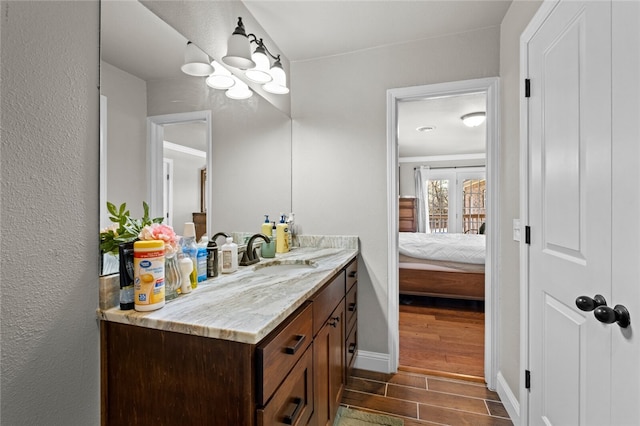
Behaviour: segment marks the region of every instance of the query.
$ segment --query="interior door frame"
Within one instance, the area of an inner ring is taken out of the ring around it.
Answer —
[[[158,217],[163,216],[163,205],[162,201],[163,189],[163,159],[164,125],[186,123],[197,121],[204,121],[206,125],[206,166],[208,170],[213,170],[212,146],[212,114],[210,110],[197,111],[153,116],[147,117],[147,151],[148,189],[150,204],[150,213],[151,217]],[[206,229],[212,229],[211,201],[211,197],[207,197],[207,208]],[[207,173],[206,178],[205,187],[210,188],[209,184],[211,177],[211,173]]]
[[[485,92],[487,101],[486,122],[487,217],[487,228],[485,282],[485,380],[489,389],[496,390],[499,352],[498,317],[499,312],[496,307],[499,299],[499,287],[497,257],[499,245],[499,192],[497,188],[499,173],[499,151],[500,108],[499,77],[484,78],[394,89],[387,90],[387,151],[388,237],[388,335],[389,369],[391,373],[397,371],[399,360],[399,300],[398,245],[398,198],[399,194],[398,165],[397,117],[398,103],[402,101],[423,99],[429,97],[458,95]]]

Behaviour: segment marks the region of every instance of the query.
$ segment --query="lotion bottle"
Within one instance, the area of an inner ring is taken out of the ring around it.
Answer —
[[[276,227],[276,253],[285,253],[289,251],[289,244],[288,225],[285,220],[285,216],[284,213],[281,217],[280,223]]]
[[[268,215],[263,215],[265,216],[265,220],[261,227],[261,233],[269,237],[271,237],[272,230]]]
[[[222,267],[221,270],[222,273],[231,273],[235,272],[238,268],[238,246],[233,241],[233,237],[227,237],[226,242],[221,248]]]

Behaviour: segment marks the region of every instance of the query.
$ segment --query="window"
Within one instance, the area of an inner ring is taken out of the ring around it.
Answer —
[[[479,234],[486,219],[486,181],[484,167],[469,169],[432,169],[429,174],[430,178],[426,183],[428,218],[431,233],[438,233],[442,232]]]

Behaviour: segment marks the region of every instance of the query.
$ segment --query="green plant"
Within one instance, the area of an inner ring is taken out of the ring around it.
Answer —
[[[149,207],[147,203],[143,201],[143,217],[139,219],[131,219],[129,210],[126,207],[126,202],[117,207],[113,203],[107,202],[107,209],[110,215],[109,218],[115,224],[100,231],[100,248],[102,252],[107,253],[118,254],[118,248],[119,244],[136,240],[142,229],[146,226],[155,223],[162,223],[163,218],[159,217],[151,219],[149,216]]]

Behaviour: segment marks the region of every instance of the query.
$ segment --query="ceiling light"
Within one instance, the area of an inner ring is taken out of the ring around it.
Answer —
[[[486,116],[486,112],[472,112],[474,113],[465,114],[460,118],[467,127],[476,127],[482,124],[485,120]]]
[[[430,132],[435,130],[437,128],[434,126],[423,126],[416,128],[417,131],[422,132]]]
[[[232,76],[235,82],[234,86],[227,90],[226,90],[225,94],[228,98],[236,100],[241,100],[250,98],[253,94],[253,90],[249,89],[248,85],[235,76]]]
[[[214,70],[210,63],[210,60],[207,54],[205,53],[193,43],[189,41],[185,49],[184,58],[184,63],[181,68],[184,73],[193,76],[198,76],[198,77],[210,75]]]
[[[214,71],[206,80],[206,84],[211,88],[225,90],[230,88],[234,86],[235,82],[230,71],[215,61],[213,61],[212,64]]]
[[[258,83],[264,83],[263,88],[265,91],[276,94],[288,94],[289,90],[286,85],[286,74],[280,61],[280,55],[274,55],[267,47],[261,38],[260,39],[254,34],[246,34],[246,32],[241,18],[239,16],[237,26],[228,41],[227,55],[222,58],[224,63],[233,67],[245,70],[245,75],[252,81]],[[252,56],[250,49],[250,43],[255,43],[257,47]],[[273,66],[269,67],[269,58],[274,60]]]

